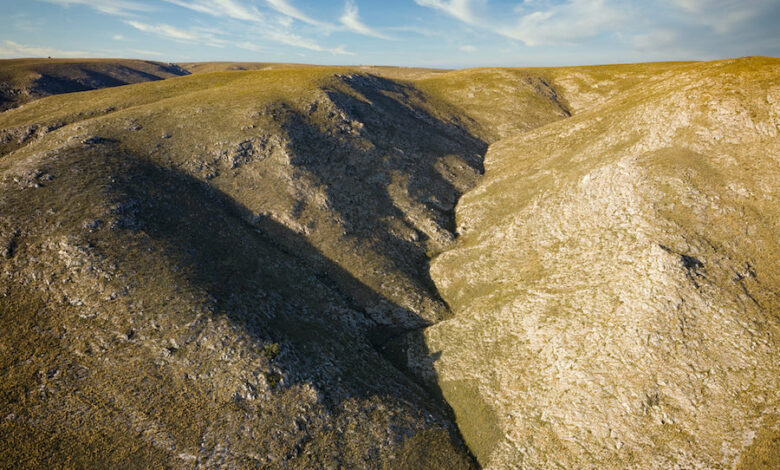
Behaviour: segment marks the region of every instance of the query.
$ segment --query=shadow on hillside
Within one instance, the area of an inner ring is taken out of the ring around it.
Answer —
[[[482,160],[487,148],[486,143],[471,135],[457,121],[446,121],[427,110],[425,97],[413,87],[375,76],[359,74],[342,78],[346,89],[327,89],[326,93],[333,105],[314,108],[307,114],[288,110],[288,118],[283,127],[292,141],[292,165],[306,171],[326,191],[328,207],[338,214],[346,231],[345,236],[369,245],[378,253],[388,254],[387,261],[407,278],[418,281],[428,296],[444,304],[430,276],[426,246],[432,237],[434,246],[444,247],[451,241],[455,234],[454,205],[470,184],[456,188],[455,182],[474,182],[484,171]],[[404,221],[416,232],[413,240],[398,236],[388,224],[388,220]],[[412,210],[399,208],[398,196],[390,192],[395,191],[411,201]],[[426,217],[434,221],[436,229],[426,228]]]
[[[52,95],[93,90],[121,86],[140,82],[165,80],[165,76],[156,75],[145,71],[132,68],[125,65],[112,65],[112,73],[82,68],[73,71],[71,76],[63,76],[56,74],[41,74],[32,87],[34,93],[42,95]],[[187,75],[187,71],[173,66],[161,64],[157,66],[163,72],[177,76]]]
[[[341,286],[346,281],[354,291],[371,290],[334,263],[330,262],[302,237],[270,219],[264,220],[260,228],[250,223],[251,215],[247,209],[205,183],[174,170],[162,168],[126,155],[118,158],[110,193],[117,206],[115,228],[145,235],[164,247],[164,260],[182,271],[193,285],[207,292],[214,301],[214,314],[228,317],[260,341],[277,340],[282,346],[281,364],[288,365],[282,384],[313,383],[334,414],[351,399],[378,400],[406,413],[448,428],[452,445],[464,452],[465,448],[455,426],[452,412],[442,398],[432,364],[423,374],[432,380],[424,386],[403,371],[400,361],[394,365],[375,343],[376,326],[357,300]],[[426,458],[427,449],[422,445],[414,458]],[[402,308],[383,298],[388,308]]]

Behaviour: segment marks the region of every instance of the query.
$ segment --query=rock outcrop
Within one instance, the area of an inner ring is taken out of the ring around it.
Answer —
[[[587,106],[571,118],[494,143],[485,157],[486,173],[477,186],[463,197],[457,206],[458,245],[434,259],[431,272],[441,294],[453,309],[454,317],[425,330],[427,348],[436,354],[435,368],[445,396],[455,412],[464,437],[484,468],[729,468],[751,457],[751,444],[778,434],[780,397],[780,366],[777,360],[780,326],[780,276],[778,272],[780,220],[780,61],[758,58],[673,66],[637,80],[624,68],[621,74],[635,84],[612,96],[568,99]],[[575,79],[561,72],[556,83],[564,91]],[[588,83],[588,69],[575,78]]]

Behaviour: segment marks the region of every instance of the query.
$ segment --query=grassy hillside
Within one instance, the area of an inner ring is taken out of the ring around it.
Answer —
[[[249,62],[193,62],[189,63],[182,63],[176,64],[191,73],[206,73],[232,71],[263,70],[281,70],[297,68],[312,68],[318,66],[301,64],[283,63]],[[362,66],[350,67],[353,69],[360,72],[372,74],[392,79],[417,79],[447,72],[445,69],[415,68],[384,66],[373,66],[368,65]]]
[[[632,72],[620,67],[551,71],[551,78],[574,109],[587,107],[572,117],[494,143],[485,157],[485,175],[457,206],[458,245],[436,258],[430,271],[442,295],[452,308],[455,316],[426,330],[427,348],[441,352],[435,366],[444,395],[455,411],[463,435],[482,464],[491,468],[606,468],[729,468],[741,461],[761,462],[748,447],[755,437],[776,434],[780,401],[780,369],[776,360],[780,330],[779,207],[780,156],[780,59],[752,58],[709,63],[639,66]]]
[[[175,65],[149,61],[118,59],[13,59],[0,61],[0,112],[46,96],[111,87],[168,78],[188,74],[185,70]]]
[[[4,304],[4,322],[12,326],[3,337],[4,405],[14,416],[4,422],[4,435],[16,444],[6,448],[3,461],[23,460],[32,467],[51,461],[88,465],[107,460],[154,458],[173,466],[253,465],[301,468],[331,466],[386,468],[469,467],[473,464],[435,390],[423,388],[398,368],[384,346],[397,335],[438,321],[448,315],[427,274],[427,253],[441,251],[452,242],[452,210],[459,195],[475,184],[486,145],[460,124],[467,117],[435,108],[427,96],[409,85],[343,68],[302,68],[203,74],[124,87],[48,97],[0,115],[6,148],[0,160]],[[64,439],[67,445],[55,446],[40,434]]]
[[[193,75],[49,97],[0,113],[0,384],[2,410],[0,462],[18,462],[27,467],[117,465],[121,467],[402,468],[673,466],[723,467],[771,460],[780,375],[771,357],[777,350],[777,196],[778,62],[770,58],[712,63],[675,63],[563,68],[442,70],[226,63],[180,64]]]
[[[178,63],[179,66],[191,73],[206,73],[236,71],[254,71],[272,69],[311,68],[318,67],[314,65],[287,63],[257,62],[217,62],[188,62]]]
[[[472,131],[491,143],[509,136],[528,131],[583,111],[593,109],[613,97],[623,94],[637,86],[648,86],[656,81],[664,79],[664,73],[671,74],[685,63],[651,63],[598,66],[546,68],[488,68],[466,69],[426,76],[416,77],[415,86],[453,106],[473,119],[475,124]]]

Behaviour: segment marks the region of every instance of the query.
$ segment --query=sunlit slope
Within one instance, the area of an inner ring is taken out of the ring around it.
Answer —
[[[522,132],[528,131],[594,107],[637,86],[645,86],[656,81],[663,80],[666,74],[671,74],[683,63],[650,63],[600,66],[548,68],[482,68],[458,70],[419,78],[414,82],[417,87],[449,104],[472,118],[475,125],[471,130],[491,142]]]
[[[780,60],[752,58],[710,63],[679,65],[638,86],[608,85],[628,90],[599,98],[568,95],[568,104],[589,101],[593,110],[493,144],[485,158],[486,174],[456,207],[459,244],[432,261],[431,276],[456,316],[425,330],[427,346],[434,358],[439,382],[469,446],[485,468],[627,468],[730,468],[739,462],[766,463],[777,432],[780,395],[778,352],[780,289],[780,209]]]
[[[0,112],[46,96],[111,87],[163,79],[188,74],[185,70],[175,65],[149,61],[122,59],[22,59],[0,60]]]

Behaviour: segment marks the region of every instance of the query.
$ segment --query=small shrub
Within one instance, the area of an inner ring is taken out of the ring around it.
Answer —
[[[280,345],[277,343],[271,343],[264,345],[262,352],[263,355],[270,360],[272,360],[276,358],[280,352]]]
[[[274,387],[281,381],[281,377],[279,374],[271,372],[272,373],[266,373],[264,374],[266,379],[269,386]]]

